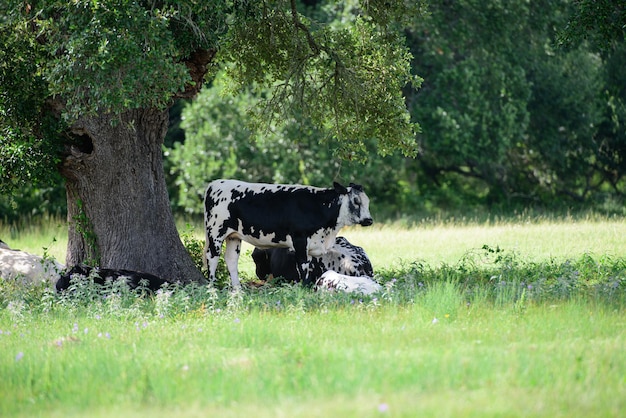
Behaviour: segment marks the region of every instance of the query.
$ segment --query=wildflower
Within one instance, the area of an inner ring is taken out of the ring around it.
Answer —
[[[445,318],[449,318],[450,316],[450,314],[445,314],[444,316]]]
[[[235,323],[239,323],[240,321],[240,319],[239,318],[235,318],[234,321]]]
[[[17,362],[21,360],[23,358],[24,354],[23,352],[18,352],[15,358],[16,363]]]
[[[88,328],[85,328],[84,330],[84,334],[87,334],[88,332]]]
[[[378,411],[382,413],[385,413],[389,411],[389,407],[388,404],[384,403],[380,403],[378,407]]]
[[[439,321],[436,317],[432,320],[432,324],[437,324]]]
[[[78,324],[76,323],[74,323],[72,330],[73,333],[77,333],[78,331]]]

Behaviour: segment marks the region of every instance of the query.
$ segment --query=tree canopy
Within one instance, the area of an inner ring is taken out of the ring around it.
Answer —
[[[618,209],[626,195],[626,72],[626,16],[623,2],[575,0],[430,2],[427,14],[422,2],[394,1],[226,1],[209,5],[190,2],[119,2],[95,2],[5,2],[0,5],[0,72],[1,182],[4,191],[13,190],[14,199],[30,210],[55,193],[43,187],[26,190],[23,182],[42,178],[48,183],[60,180],[55,170],[73,148],[85,147],[82,135],[73,133],[64,88],[97,70],[95,88],[76,88],[75,104],[97,94],[96,103],[108,109],[148,105],[169,107],[175,98],[192,98],[204,81],[204,92],[184,109],[179,141],[165,151],[170,194],[175,209],[193,213],[201,210],[198,197],[210,176],[230,176],[251,180],[327,184],[336,178],[363,182],[374,197],[372,204],[402,215],[426,208],[466,208],[469,204],[507,206],[550,205],[557,201],[569,205],[610,205]],[[397,148],[410,157],[388,153]],[[72,77],[58,75],[71,68]]]
[[[5,191],[25,181],[47,180],[68,146],[67,127],[78,119],[101,113],[117,114],[132,108],[168,108],[174,98],[191,97],[200,89],[206,72],[210,80],[214,68],[225,67],[230,77],[232,90],[247,88],[265,89],[266,96],[253,111],[258,129],[269,130],[273,121],[298,113],[305,114],[324,131],[324,138],[340,144],[341,155],[347,158],[364,158],[364,141],[376,139],[380,153],[386,154],[399,147],[407,156],[416,154],[414,134],[418,126],[410,121],[400,90],[408,83],[419,84],[419,79],[411,73],[409,54],[397,25],[422,12],[420,2],[392,2],[392,7],[381,1],[351,2],[337,6],[351,16],[347,23],[331,25],[303,15],[294,1],[143,1],[109,0],[64,2],[52,1],[27,2],[12,0],[0,4],[0,43],[2,47],[0,70],[0,126],[3,132],[0,177]]]
[[[316,145],[323,136],[302,117],[286,118],[266,137],[251,142],[243,120],[233,121],[263,93],[247,92],[218,107],[220,83],[201,93],[197,101],[183,110],[186,139],[168,151],[176,191],[174,203],[189,212],[201,211],[197,198],[202,170],[225,174],[244,179],[258,177],[271,181],[326,183],[339,176],[359,178],[373,195],[373,205],[392,208],[393,216],[447,208],[465,209],[472,205],[515,207],[538,205],[594,205],[601,208],[605,203],[617,209],[626,192],[625,139],[624,134],[626,93],[624,33],[626,26],[622,2],[552,0],[511,2],[463,0],[451,2],[430,2],[427,14],[408,22],[404,32],[413,57],[411,70],[425,79],[419,89],[404,88],[412,120],[419,121],[422,130],[416,134],[419,151],[417,158],[379,157],[373,147],[368,147],[369,159],[365,166],[328,161],[327,149]],[[198,159],[203,158],[203,169],[198,169]],[[300,123],[304,129],[292,129]]]

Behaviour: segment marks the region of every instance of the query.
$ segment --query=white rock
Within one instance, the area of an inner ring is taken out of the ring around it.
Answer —
[[[20,280],[25,284],[38,284],[44,281],[55,283],[58,279],[65,266],[50,258],[45,258],[19,250],[12,250],[5,244],[0,246],[0,278],[7,280]]]

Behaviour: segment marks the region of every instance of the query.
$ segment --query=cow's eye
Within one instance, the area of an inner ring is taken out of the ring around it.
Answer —
[[[361,203],[361,201],[359,197],[354,197],[353,202],[353,203],[355,206],[359,206]]]

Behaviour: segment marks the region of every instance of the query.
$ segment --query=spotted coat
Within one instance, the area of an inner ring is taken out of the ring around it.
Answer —
[[[225,260],[231,279],[232,287],[240,287],[237,266],[242,239],[260,249],[279,247],[293,250],[296,258],[299,278],[307,284],[310,257],[320,257],[334,245],[336,236],[341,227],[357,224],[367,226],[373,223],[369,210],[369,200],[361,186],[352,184],[348,187],[335,183],[333,188],[321,188],[299,185],[285,185],[243,182],[234,180],[216,180],[208,185],[205,195],[205,214],[206,242],[204,254],[205,262],[208,266],[210,280],[214,281],[222,244],[226,241]]]
[[[159,290],[164,284],[168,283],[173,284],[169,281],[148,273],[119,269],[114,269],[96,268],[88,266],[76,265],[62,274],[56,284],[56,288],[57,292],[62,292],[70,288],[71,284],[71,280],[77,276],[88,277],[92,279],[95,284],[103,285],[108,281],[125,280],[130,289],[137,289],[153,291]]]
[[[344,237],[336,237],[334,246],[327,252],[319,257],[312,257],[309,269],[309,282],[314,283],[326,270],[332,270],[344,275],[353,276],[363,276],[374,277],[373,266],[363,248],[352,244]],[[269,277],[280,278],[290,282],[297,282],[299,278],[295,256],[295,253],[283,248],[260,249],[256,248],[252,254],[256,269],[256,276],[263,281]]]

